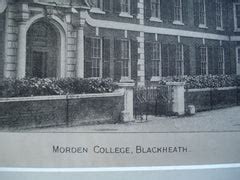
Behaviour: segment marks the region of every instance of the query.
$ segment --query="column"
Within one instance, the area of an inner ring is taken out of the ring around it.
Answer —
[[[84,78],[84,31],[82,26],[78,28],[78,32],[77,45],[77,56],[76,73],[77,77],[82,78]]]
[[[80,22],[77,33],[78,34],[77,37],[77,55],[76,72],[76,76],[80,78],[84,78],[84,27],[86,20],[84,17],[84,13],[87,13],[85,12],[80,12],[79,16],[80,18],[79,20]]]
[[[29,13],[28,4],[26,3],[20,3],[18,4],[17,5],[18,9],[18,13],[16,17],[16,21],[18,22],[18,34],[17,59],[17,78],[23,78],[25,77],[26,69],[26,37],[27,33],[26,26],[26,22],[29,18]]]
[[[26,69],[26,35],[25,26],[25,22],[19,22],[18,35],[18,41],[17,58],[17,78],[23,78],[25,77]]]

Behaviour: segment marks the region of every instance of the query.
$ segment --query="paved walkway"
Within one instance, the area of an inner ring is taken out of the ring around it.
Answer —
[[[141,123],[134,122],[130,123],[122,124],[114,124],[94,125],[90,126],[68,127],[59,127],[39,129],[28,130],[24,130],[24,132],[105,132],[164,132],[210,132],[233,131],[240,131],[240,106],[228,108],[210,111],[197,113],[196,115],[189,117],[159,117],[149,116],[148,121]]]

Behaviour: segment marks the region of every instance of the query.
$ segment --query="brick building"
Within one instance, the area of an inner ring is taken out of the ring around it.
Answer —
[[[4,77],[10,78],[35,77],[110,77],[118,81],[135,81],[139,85],[144,85],[146,81],[156,81],[165,76],[174,76],[208,74],[240,74],[240,0],[0,0],[0,80]]]

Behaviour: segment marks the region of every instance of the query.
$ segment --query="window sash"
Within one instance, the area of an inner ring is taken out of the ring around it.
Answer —
[[[174,19],[175,21],[179,21],[182,22],[182,0],[174,0]]]
[[[160,68],[161,64],[161,44],[157,42],[158,43],[153,43],[152,50],[152,56],[153,54],[151,64],[152,76],[154,77],[158,77],[162,74],[160,73],[161,67]]]
[[[130,0],[121,0],[121,12],[129,13],[130,15]]]
[[[236,3],[235,5],[234,3],[234,14],[235,16],[234,18],[235,22],[234,20],[235,24],[235,30],[240,30],[240,3]]]
[[[205,0],[199,0],[199,23],[203,25],[206,25],[206,11]]]
[[[91,77],[101,77],[101,70],[102,54],[102,46],[101,42],[102,42],[100,38],[91,38]]]
[[[222,0],[216,0],[216,26],[220,28],[224,27],[223,26],[222,14],[223,15],[222,9],[223,11],[222,6]]]
[[[208,75],[208,54],[207,47],[201,47],[200,50],[200,56],[201,70],[201,75]]]
[[[225,74],[225,52],[223,47],[220,47],[218,53],[219,53],[218,66],[218,73],[221,74]]]
[[[100,66],[101,68],[100,64],[101,60],[100,58],[92,58],[92,59],[91,63],[92,61],[91,69],[91,76],[94,77],[100,77]]]
[[[93,0],[92,3],[93,1],[93,6],[96,8],[98,8],[102,10],[103,8],[103,0]]]
[[[152,66],[152,77],[159,77],[160,75],[160,60],[152,60],[151,64]]]
[[[183,46],[182,44],[178,44],[176,48],[176,68],[175,66],[176,70],[176,76],[180,76],[184,75],[184,57]]]
[[[160,20],[160,0],[151,0],[151,7],[152,17],[159,18]]]
[[[121,76],[124,77],[129,77],[130,74],[129,70],[130,72],[130,41],[128,40],[121,40]]]

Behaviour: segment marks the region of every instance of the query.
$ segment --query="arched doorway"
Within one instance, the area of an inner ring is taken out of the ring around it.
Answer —
[[[26,76],[29,77],[36,77],[40,78],[53,77],[57,77],[59,64],[59,60],[60,38],[60,34],[57,29],[54,25],[44,20],[41,20],[31,25],[27,33],[27,47],[26,70]]]

